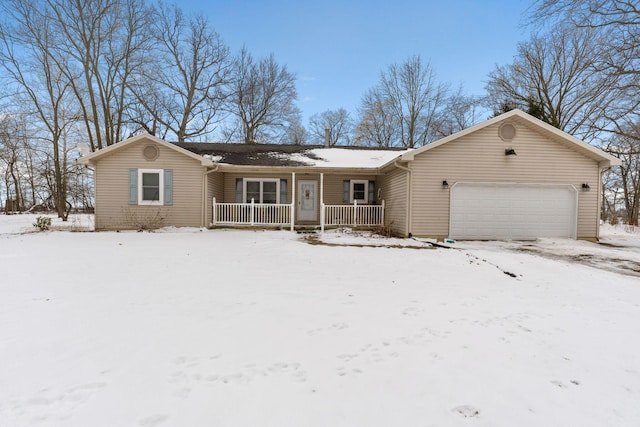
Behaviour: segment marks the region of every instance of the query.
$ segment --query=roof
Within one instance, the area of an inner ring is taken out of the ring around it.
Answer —
[[[511,119],[516,122],[521,123],[534,129],[546,136],[554,140],[559,141],[567,145],[586,156],[599,162],[600,167],[608,167],[622,164],[621,160],[598,148],[586,143],[575,137],[540,120],[518,109],[515,109],[448,136],[435,142],[405,153],[401,157],[401,161],[412,161],[415,156],[443,145],[484,128]]]
[[[176,145],[194,153],[202,156],[216,163],[241,166],[312,167],[337,168],[377,168],[409,151],[403,148],[351,147],[327,147],[315,145],[248,144],[214,143],[173,143]]]
[[[213,166],[213,162],[211,160],[184,149],[176,145],[162,140],[154,136],[147,134],[141,134],[117,143],[79,158],[76,162],[87,165],[91,164],[101,158],[109,155],[116,151],[128,146],[145,140],[154,142],[192,158],[200,162],[202,166]]]
[[[556,128],[520,110],[515,109],[417,149],[344,146],[327,147],[315,145],[248,144],[226,143],[171,143],[146,134],[133,137],[78,159],[79,164],[89,164],[117,150],[142,140],[149,140],[179,152],[200,162],[203,166],[228,165],[225,167],[253,167],[257,168],[280,167],[307,167],[333,169],[381,169],[399,161],[412,161],[415,156],[492,125],[509,120],[525,125],[554,140],[567,145],[586,156],[599,162],[600,167],[608,167],[622,164],[619,159]]]

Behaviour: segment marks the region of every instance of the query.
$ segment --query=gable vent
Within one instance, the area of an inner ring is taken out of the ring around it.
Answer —
[[[504,141],[509,141],[513,140],[516,135],[516,130],[515,126],[509,123],[507,123],[500,126],[499,130],[499,134],[500,138]]]
[[[144,147],[143,151],[143,155],[145,159],[149,161],[153,161],[157,159],[159,156],[159,152],[158,148],[154,145],[148,145]]]

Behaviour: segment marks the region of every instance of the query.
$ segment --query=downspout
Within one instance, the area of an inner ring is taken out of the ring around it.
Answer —
[[[407,163],[407,166],[403,166],[398,163],[398,161],[394,161],[394,166],[402,170],[404,170],[408,173],[407,186],[407,208],[406,217],[407,231],[406,235],[410,238],[412,233],[410,232],[411,228],[412,208],[412,172],[409,166],[408,168],[409,163]]]
[[[605,168],[599,166],[598,171],[598,188],[596,217],[596,242],[599,241],[600,235],[600,229],[601,213],[603,209],[604,198],[603,197],[603,187],[602,178],[603,172]],[[576,223],[576,240],[578,237],[577,229],[578,227]]]
[[[291,193],[292,195],[291,200],[290,225],[290,230],[292,233],[295,229],[295,221],[296,199],[296,176],[295,172],[292,172],[292,178]]]
[[[207,179],[207,175],[214,172],[217,172],[219,168],[219,164],[215,163],[213,169],[203,172],[203,179],[201,199],[202,200],[201,219],[201,227],[205,227],[206,212],[208,204],[206,198],[207,189],[208,185]]]
[[[321,232],[324,232],[325,228],[325,215],[324,194],[324,173],[320,173],[320,218]]]

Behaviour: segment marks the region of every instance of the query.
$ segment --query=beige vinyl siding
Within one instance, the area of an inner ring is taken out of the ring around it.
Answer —
[[[207,195],[205,203],[206,203],[206,213],[205,224],[208,225],[212,222],[213,214],[213,210],[212,203],[214,196],[218,203],[222,202],[224,198],[224,174],[219,172],[213,172],[207,175]]]
[[[393,232],[403,236],[407,236],[407,221],[408,201],[407,194],[409,174],[404,170],[395,168],[380,179],[380,183],[382,190],[382,198],[385,202],[385,225],[390,226]]]
[[[96,208],[95,213],[96,229],[117,229],[136,228],[133,223],[137,221],[150,221],[157,217],[163,217],[162,225],[183,226],[200,226],[202,219],[202,193],[204,167],[196,160],[158,144],[159,154],[157,160],[149,161],[144,158],[142,152],[145,146],[153,143],[142,141],[118,150],[96,162],[95,171]],[[128,205],[129,172],[131,168],[140,169],[173,169],[173,206]]]
[[[598,192],[599,172],[598,163],[575,151],[565,144],[541,135],[522,124],[512,121],[518,132],[512,142],[502,141],[497,134],[500,122],[417,155],[411,164],[412,174],[412,213],[409,231],[418,236],[447,237],[449,232],[449,190],[442,188],[442,181],[447,180],[450,185],[460,182],[503,182],[572,184],[579,190],[577,232],[577,238],[595,238],[597,234],[598,218]],[[515,148],[516,156],[505,156],[504,150],[509,147]],[[583,182],[588,182],[593,191],[583,192],[580,187]]]

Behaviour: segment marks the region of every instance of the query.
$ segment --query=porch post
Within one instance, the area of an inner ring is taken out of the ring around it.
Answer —
[[[382,200],[381,209],[382,209],[381,218],[381,224],[379,225],[384,226],[385,224],[384,220],[385,210],[385,202],[386,201]]]
[[[354,199],[354,206],[353,223],[353,224],[354,229],[357,225],[357,200]]]
[[[254,198],[251,199],[250,208],[250,225],[253,226],[254,224]]]
[[[324,189],[323,178],[324,174],[320,172],[320,216],[321,228],[321,232],[324,232],[325,222],[325,208],[323,196],[323,187]]]
[[[217,198],[213,197],[212,202],[212,208],[213,212],[212,213],[212,224],[215,225],[217,221],[216,214],[216,199]]]
[[[295,172],[292,172],[292,195],[291,199],[290,226],[290,231],[294,231],[295,218],[295,214],[296,200],[295,202],[296,189]]]

